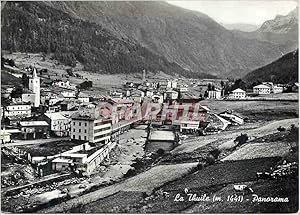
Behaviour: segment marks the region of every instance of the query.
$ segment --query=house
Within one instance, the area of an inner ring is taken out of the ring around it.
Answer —
[[[283,87],[279,86],[274,86],[273,89],[273,93],[275,94],[279,93],[283,93]]]
[[[55,86],[57,86],[61,88],[68,89],[74,89],[72,90],[76,89],[76,86],[72,85],[68,80],[66,81],[54,81],[52,84]]]
[[[54,113],[45,113],[43,118],[44,118],[47,123],[49,124],[50,132],[52,134],[56,136],[60,136],[61,137],[65,136],[69,136],[70,126],[70,119],[67,118],[60,113],[56,112]]]
[[[253,93],[256,94],[260,95],[269,94],[271,93],[271,89],[273,89],[271,87],[265,84],[261,84],[259,85],[258,85],[254,87],[253,88]]]
[[[35,93],[34,93],[30,90],[23,90],[22,97],[22,102],[27,103],[31,103],[32,107],[34,105],[35,101],[35,95],[36,97]]]
[[[185,133],[191,133],[196,132],[199,128],[200,121],[192,120],[186,120],[184,121],[180,121],[180,132]]]
[[[221,89],[215,88],[215,90],[212,90],[208,91],[208,98],[211,99],[221,99],[221,92],[223,91],[219,90]]]
[[[103,143],[105,144],[109,142],[111,138],[112,124],[111,119],[107,119],[100,116],[98,112],[94,109],[90,110],[88,109],[84,109],[86,110],[81,110],[71,116],[71,131],[70,135],[72,140],[82,140],[87,141],[93,143]]]
[[[163,102],[163,95],[158,94],[154,94],[153,96],[152,94],[151,100],[152,98],[152,102],[162,104]]]
[[[49,124],[45,121],[22,121],[18,124],[20,125],[20,129],[22,133],[23,137],[23,139],[34,139],[47,138],[49,135]]]
[[[108,103],[115,107],[115,108],[111,110],[116,111],[116,113],[111,113],[111,115],[115,115],[117,114],[119,118],[119,120],[127,120],[127,118],[126,117],[131,115],[130,113],[133,105],[135,104],[135,101],[131,99],[109,99]]]
[[[173,89],[171,88],[177,88],[177,80],[168,80],[167,84],[167,88]]]
[[[65,98],[63,99],[75,99],[76,97],[76,92],[74,91],[65,91],[60,94]]]
[[[177,91],[173,90],[167,90],[164,94],[164,100],[174,100],[178,99],[178,97],[179,93]]]
[[[87,94],[80,92],[79,91],[78,100],[81,101],[83,103],[88,103],[89,101],[89,96]]]
[[[233,89],[231,96],[230,94],[230,98],[235,99],[245,99],[246,97],[246,92],[243,90],[239,88],[234,90]]]
[[[11,141],[11,134],[4,129],[2,131],[2,128],[0,132],[0,136],[1,142],[2,144],[7,143]]]
[[[140,103],[142,102],[145,95],[145,93],[143,91],[139,90],[134,90],[130,92],[130,94],[131,98],[135,101],[134,102]]]
[[[111,98],[120,99],[123,97],[123,93],[122,92],[112,91],[114,92],[110,92],[110,94]]]
[[[30,117],[31,115],[31,106],[30,104],[22,103],[11,103],[5,107],[4,114],[5,117],[12,117],[16,116],[21,117]]]

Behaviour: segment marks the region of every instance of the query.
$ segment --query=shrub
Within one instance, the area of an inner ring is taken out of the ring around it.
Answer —
[[[277,129],[279,132],[282,132],[286,130],[284,127],[279,126]]]
[[[165,154],[165,150],[160,148],[160,149],[157,150],[157,154],[160,155],[161,155]]]
[[[129,169],[125,175],[124,174],[125,179],[127,177],[131,177],[135,175],[135,169]]]
[[[219,156],[221,152],[220,149],[216,148],[214,149],[210,152],[210,153],[216,160]]]
[[[207,156],[206,159],[207,164],[211,165],[215,163],[215,159],[211,154]]]
[[[238,142],[238,145],[241,145],[247,142],[248,140],[249,139],[247,134],[242,134],[236,138],[234,142]]]

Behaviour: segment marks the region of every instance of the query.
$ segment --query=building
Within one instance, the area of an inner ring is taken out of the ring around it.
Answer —
[[[2,144],[7,143],[11,141],[11,134],[4,129],[2,131],[2,128],[0,132],[0,136],[1,142]]]
[[[152,98],[152,102],[162,104],[163,102],[163,95],[158,94],[154,94],[153,96],[152,94],[151,100]]]
[[[23,103],[13,103],[11,104],[6,106],[5,109],[4,113],[4,117],[13,117],[17,116],[22,117],[30,117],[31,115],[31,105]]]
[[[35,95],[36,97],[35,93],[34,93],[30,90],[24,90],[22,94],[22,102],[27,103],[28,103],[28,102],[32,104],[33,107],[35,103]]]
[[[39,107],[40,103],[40,79],[37,75],[36,70],[36,68],[33,69],[33,74],[32,78],[29,78],[29,90],[30,90],[35,94],[34,107]]]
[[[70,89],[74,89],[72,90],[76,89],[76,86],[69,84],[71,83],[67,80],[68,81],[56,81],[52,83],[54,84],[52,85],[57,86],[61,88]]]
[[[178,99],[179,93],[177,91],[173,90],[167,90],[164,94],[164,99],[167,100],[174,100]]]
[[[199,127],[200,121],[188,120],[186,121],[180,121],[180,132],[185,133],[193,133],[197,131],[198,131]]]
[[[89,101],[89,96],[88,95],[81,92],[79,92],[78,99],[80,102],[84,103],[88,103]]]
[[[34,139],[47,138],[49,135],[49,124],[45,121],[22,121],[18,124],[20,125],[20,129],[22,133],[23,137],[23,139]]]
[[[82,110],[72,115],[71,126],[71,131],[70,135],[72,140],[82,140],[87,141],[93,143],[102,143],[106,144],[110,142],[112,129],[112,124],[111,119],[106,119],[100,116],[99,115],[98,111],[94,110]]]
[[[246,97],[246,92],[243,90],[239,88],[234,90],[233,90],[231,95],[229,96],[233,99],[245,99]]]
[[[208,91],[208,98],[211,99],[221,99],[221,90],[216,88],[215,90]]]
[[[178,134],[174,130],[170,129],[164,129],[160,130],[156,129],[150,129],[145,150],[147,151],[145,152],[156,152],[160,149],[164,150],[165,151],[170,151],[178,144],[179,138]]]
[[[61,136],[59,137],[65,136],[69,136],[70,126],[70,119],[67,118],[60,113],[56,112],[57,113],[45,113],[44,116],[45,121],[49,124],[50,133],[56,136]]]
[[[256,94],[260,95],[269,94],[271,93],[271,89],[273,89],[271,87],[265,84],[261,84],[259,85],[258,85],[254,87],[253,88],[253,93]]]
[[[76,97],[76,92],[74,91],[65,91],[60,94],[62,95],[64,99],[75,99]]]
[[[273,89],[273,93],[275,94],[279,93],[283,93],[283,87],[279,86],[274,86]]]
[[[177,80],[168,80],[167,84],[167,88],[177,88]]]

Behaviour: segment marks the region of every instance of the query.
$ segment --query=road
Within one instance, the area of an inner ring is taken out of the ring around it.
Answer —
[[[41,139],[29,140],[13,140],[15,141],[14,143],[10,143],[2,144],[2,146],[9,147],[18,146],[31,145],[35,145],[47,143],[57,141],[65,140],[69,140],[71,138],[69,137],[60,137],[58,138]]]

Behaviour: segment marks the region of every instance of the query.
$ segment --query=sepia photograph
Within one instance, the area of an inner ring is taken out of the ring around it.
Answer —
[[[11,214],[25,213],[48,214],[116,214],[120,213],[135,214],[218,214],[299,213],[299,123],[298,38],[298,0],[219,0],[107,1],[1,1],[1,212]]]

